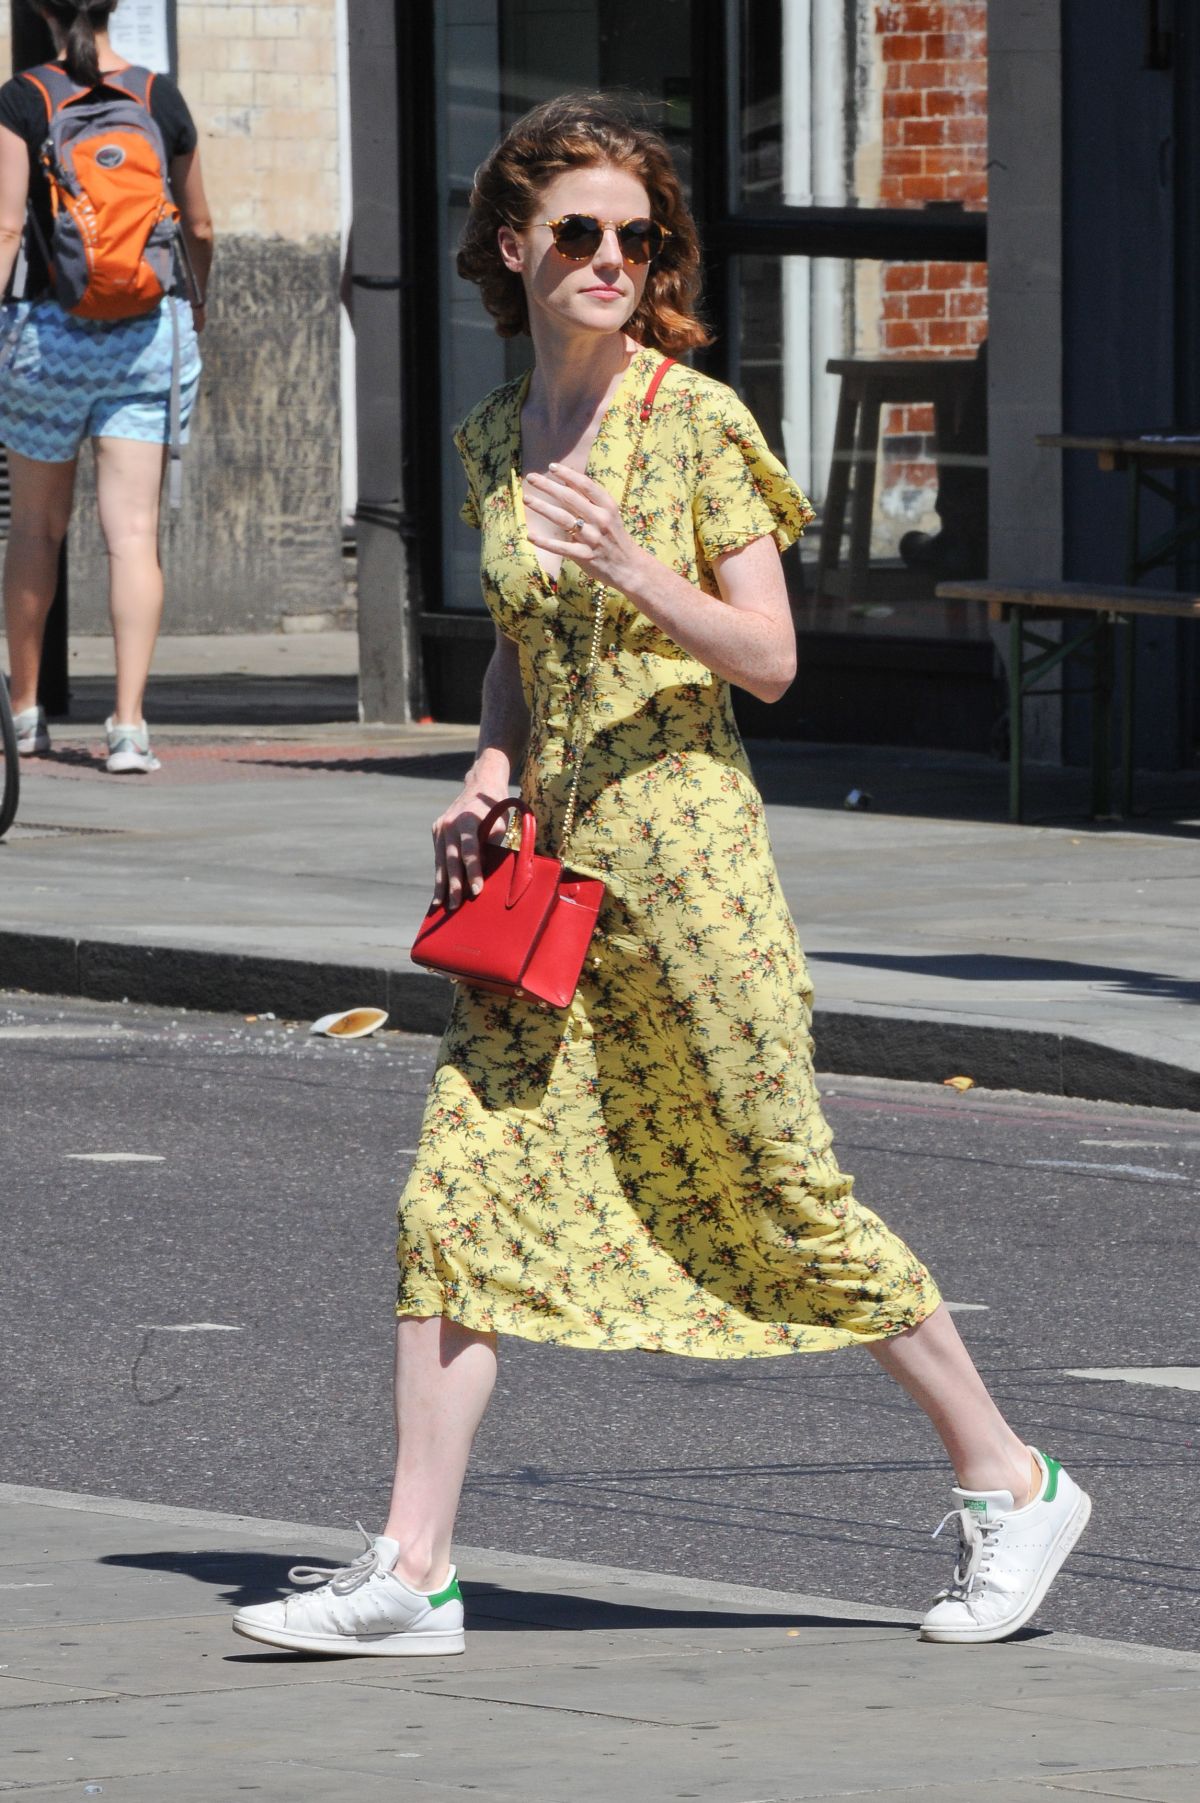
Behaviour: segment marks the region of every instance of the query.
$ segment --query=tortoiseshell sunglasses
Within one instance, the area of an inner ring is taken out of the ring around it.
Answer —
[[[579,262],[592,259],[599,249],[606,229],[615,230],[623,261],[632,266],[645,265],[657,257],[671,232],[651,219],[643,217],[619,221],[600,220],[590,215],[570,213],[557,219],[532,222],[546,226],[551,230],[556,251],[567,260]]]

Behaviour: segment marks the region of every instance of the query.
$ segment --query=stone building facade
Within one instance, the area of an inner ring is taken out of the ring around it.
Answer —
[[[341,244],[338,59],[343,10],[338,0],[217,4],[214,0],[177,0],[178,81],[198,125],[201,159],[216,232],[201,390],[185,460],[184,507],[163,529],[167,632],[255,631],[343,616],[342,516],[338,290]],[[104,556],[91,495],[90,459],[84,455],[70,547],[71,630],[95,633],[106,629]]]

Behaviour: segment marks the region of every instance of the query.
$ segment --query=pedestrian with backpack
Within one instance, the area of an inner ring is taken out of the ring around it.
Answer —
[[[196,128],[180,91],[168,77],[128,64],[110,45],[107,26],[117,0],[38,0],[36,8],[53,36],[58,60],[24,72],[0,87],[0,443],[8,449],[12,517],[3,575],[11,696],[21,753],[45,753],[51,745],[37,690],[45,622],[56,590],[59,553],[70,520],[79,450],[85,436],[93,440],[99,516],[109,561],[109,599],[116,654],[115,707],[106,725],[108,771],[117,773],[155,769],[142,703],[164,602],[157,533],[164,468],[170,462],[173,503],[177,501],[181,451],[199,382],[205,288],[212,256],[212,226],[200,171]]]

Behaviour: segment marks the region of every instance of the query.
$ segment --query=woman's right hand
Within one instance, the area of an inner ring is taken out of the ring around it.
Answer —
[[[483,875],[480,851],[479,829],[489,810],[508,795],[506,788],[497,793],[481,786],[469,776],[462,791],[435,822],[433,828],[435,863],[434,902],[454,910],[468,894],[476,894],[482,886]],[[507,822],[502,816],[494,824],[490,837],[493,841],[503,836]]]

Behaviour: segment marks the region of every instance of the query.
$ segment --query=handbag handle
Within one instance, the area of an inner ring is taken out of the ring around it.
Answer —
[[[580,691],[575,729],[572,734],[573,772],[559,845],[559,857],[565,860],[567,844],[573,831],[583,755],[583,741],[591,724],[593,678],[598,660],[607,586],[597,584],[589,659]],[[664,356],[654,371],[639,408],[639,423],[637,439],[627,467],[619,514],[623,514],[629,497],[634,471],[638,462],[647,424],[660,383],[676,359]]]
[[[517,904],[532,881],[536,834],[536,816],[530,806],[518,797],[507,797],[493,805],[480,823],[478,838],[481,845],[486,842],[493,826],[501,816],[519,812],[521,820],[520,840],[513,863],[508,894],[505,905],[509,909]]]

